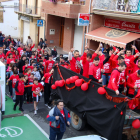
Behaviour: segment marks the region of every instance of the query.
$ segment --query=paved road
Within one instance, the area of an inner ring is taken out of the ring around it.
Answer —
[[[37,115],[34,115],[34,111],[33,104],[23,104],[24,114],[28,114],[43,130],[49,135],[49,123],[46,119],[46,117],[50,109],[44,105],[44,99],[42,96],[41,99],[38,105],[39,110],[37,111]],[[94,131],[93,128],[91,126],[87,125],[84,129],[85,130],[79,131],[75,130],[71,125],[69,128],[68,127],[65,133],[63,138],[67,138],[86,135],[98,134],[95,129]],[[6,87],[6,91],[8,92],[5,93],[9,93],[8,90],[8,87]],[[14,103],[13,104],[14,106]]]

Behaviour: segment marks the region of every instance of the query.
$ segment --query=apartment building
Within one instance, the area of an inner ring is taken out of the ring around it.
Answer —
[[[136,45],[136,46],[140,51],[140,23],[140,18],[139,14],[140,10],[140,0],[93,0],[92,5],[92,15],[90,19],[89,33],[86,34],[86,37],[88,40],[90,48],[95,50],[98,46],[100,41],[101,42],[102,42],[104,47],[108,45],[114,45],[118,47],[125,47],[125,46],[130,48],[132,44]]]

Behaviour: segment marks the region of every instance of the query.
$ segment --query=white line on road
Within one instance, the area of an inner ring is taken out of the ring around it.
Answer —
[[[33,121],[31,122],[35,124],[34,125],[46,136],[49,140],[49,135],[36,123],[28,114],[24,114],[24,116],[25,116],[31,121]]]

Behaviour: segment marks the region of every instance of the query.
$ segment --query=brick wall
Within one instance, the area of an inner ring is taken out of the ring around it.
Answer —
[[[68,52],[71,50],[69,49],[73,47],[74,35],[74,31],[75,23],[74,25],[75,20],[73,19],[65,18],[64,33],[63,49],[64,51]]]
[[[46,37],[48,45],[52,47],[53,46],[59,46],[59,42],[60,32],[61,18],[57,16],[50,15],[46,15]],[[55,35],[50,35],[50,29],[55,29]],[[53,40],[54,42],[55,43],[50,43],[50,40]]]

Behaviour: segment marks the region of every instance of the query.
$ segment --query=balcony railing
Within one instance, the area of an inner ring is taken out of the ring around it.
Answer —
[[[58,2],[61,3],[74,4],[76,4],[85,5],[85,1],[87,0],[48,0],[48,1],[56,3]]]
[[[139,13],[140,11],[140,0],[93,0],[93,10],[97,9],[101,10],[105,10],[118,11],[124,12]]]
[[[36,7],[28,5],[21,4],[15,3],[14,6],[14,11],[16,12],[20,12],[30,15],[28,14],[33,15],[40,15],[41,14],[40,11],[41,13],[41,8],[40,7]]]

